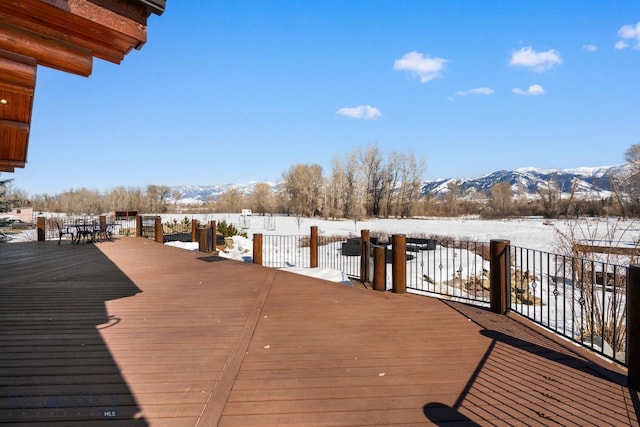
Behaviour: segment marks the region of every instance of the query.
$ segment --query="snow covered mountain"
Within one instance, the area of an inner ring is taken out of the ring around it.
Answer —
[[[250,195],[253,191],[255,187],[259,182],[252,182],[244,184],[233,184],[211,185],[181,185],[171,187],[172,193],[178,193],[182,195],[178,203],[189,204],[196,204],[212,200],[216,200],[220,195],[234,189],[243,195]],[[282,183],[276,183],[267,182],[276,192]]]
[[[537,195],[538,189],[545,189],[551,183],[557,188],[566,193],[571,191],[572,184],[575,180],[577,186],[576,195],[583,197],[608,197],[612,193],[611,178],[625,172],[628,167],[626,163],[621,165],[587,168],[579,168],[559,170],[548,170],[530,167],[513,170],[500,170],[487,175],[473,178],[448,178],[425,181],[422,188],[422,195],[443,196],[449,192],[449,184],[453,183],[459,186],[463,197],[471,197],[475,195],[489,195],[493,185],[504,181],[511,185],[514,195],[519,195],[523,194],[531,196]],[[244,195],[250,195],[258,181],[244,184],[203,185],[182,185],[172,187],[172,192],[181,194],[180,203],[200,203],[215,199],[220,195],[233,189]],[[281,187],[282,183],[267,183],[276,191]]]
[[[546,189],[550,184],[564,193],[570,193],[574,181],[577,186],[575,195],[583,197],[608,197],[612,192],[611,178],[619,175],[627,170],[627,164],[611,166],[554,170],[542,169],[531,167],[517,169],[512,171],[504,170],[497,171],[490,174],[474,178],[464,178],[460,179],[452,178],[432,180],[424,183],[422,190],[423,195],[440,196],[448,194],[450,184],[455,184],[459,186],[462,197],[468,197],[477,194],[489,195],[493,185],[503,182],[509,183],[514,194],[536,195],[539,189]]]

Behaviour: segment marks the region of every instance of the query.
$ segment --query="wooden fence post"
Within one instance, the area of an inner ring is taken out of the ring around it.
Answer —
[[[394,293],[406,293],[406,288],[406,235],[392,235],[392,284]]]
[[[197,242],[198,240],[198,220],[196,219],[192,219],[192,232],[191,230],[192,236],[192,242]]]
[[[253,237],[253,262],[254,264],[263,265],[262,254],[263,239],[263,235],[261,234],[254,234]]]
[[[162,219],[160,216],[156,216],[155,219],[155,241],[159,243],[163,243],[163,230]]]
[[[45,217],[43,216],[38,216],[37,219],[37,241],[45,241],[46,239],[46,228]]]
[[[208,235],[209,229],[204,227],[200,227],[198,230],[198,248],[199,252],[209,252],[209,242]]]
[[[217,228],[216,221],[211,219],[210,224],[212,234],[211,241],[211,245],[212,251],[216,252],[217,250]]]
[[[510,284],[509,271],[508,267],[510,262],[509,255],[510,240],[496,240],[490,240],[490,307],[492,312],[505,315],[508,309],[507,302],[507,297],[510,292]]]
[[[141,215],[136,215],[135,217],[136,231],[136,237],[142,237],[143,235],[143,219]]]
[[[370,231],[368,230],[361,230],[361,258],[360,275],[362,283],[368,283],[370,280],[369,276],[370,270]]]
[[[373,263],[374,267],[373,282],[373,286],[374,290],[379,291],[386,291],[386,248],[377,246],[373,248]]]
[[[626,351],[627,359],[628,376],[627,380],[629,387],[635,390],[640,390],[640,264],[630,264],[629,269],[627,288],[627,329],[626,333],[627,339],[627,347]]]
[[[310,243],[310,268],[318,268],[318,226],[311,226]]]

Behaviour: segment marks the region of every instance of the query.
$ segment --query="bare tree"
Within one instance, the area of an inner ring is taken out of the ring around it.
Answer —
[[[262,214],[269,213],[273,212],[274,202],[274,197],[273,190],[270,184],[266,183],[259,183],[255,185],[251,194],[249,197],[251,207],[254,213]]]
[[[340,161],[336,158],[333,159],[332,173],[328,183],[327,184],[325,194],[325,216],[333,218],[344,216],[345,209],[345,205],[349,203],[347,190],[348,186],[348,176]]]
[[[236,212],[240,212],[245,205],[246,204],[244,195],[236,188],[232,188],[227,191],[221,194],[217,199],[215,205],[218,212],[231,213]]]
[[[544,216],[548,218],[557,218],[560,210],[561,193],[557,186],[552,177],[550,177],[544,185],[537,190],[542,202],[544,211]]]
[[[576,197],[576,192],[578,188],[578,180],[574,178],[571,182],[571,187],[568,200],[567,198],[563,203],[564,209],[563,207],[564,216],[567,217],[574,213],[577,215],[579,214],[580,202],[582,200]]]
[[[447,209],[449,215],[458,216],[460,209],[461,189],[459,183],[455,181],[451,181],[447,183],[447,192],[445,198]]]
[[[626,199],[625,195],[623,194],[623,190],[624,186],[622,182],[623,180],[618,177],[612,177],[610,180],[611,185],[614,195],[616,204],[618,205],[620,211],[620,215],[624,218],[628,217],[628,213]]]
[[[622,174],[619,178],[621,184],[617,187],[625,195],[618,195],[622,199],[627,199],[629,202],[629,211],[635,216],[640,210],[640,144],[633,144],[625,153],[625,159],[628,163],[628,169],[626,173]]]
[[[183,196],[182,192],[181,192],[178,190],[172,190],[172,191],[171,195],[174,201],[174,206],[173,208],[175,212],[178,212],[178,202]]]
[[[171,193],[171,187],[164,185],[148,185],[146,192],[148,204],[148,208],[150,212],[156,212],[163,213],[167,211],[167,201]]]
[[[513,210],[513,192],[511,186],[508,182],[499,182],[491,187],[490,205],[496,215],[503,216],[507,216],[511,214]]]
[[[422,178],[425,168],[425,162],[416,158],[414,153],[400,156],[400,187],[398,191],[398,215],[402,217],[407,217],[411,216],[422,193]]]
[[[143,206],[139,202],[144,199],[141,188],[126,188],[121,186],[113,189],[108,192],[105,197],[107,206],[107,211],[125,211],[142,210]]]
[[[366,150],[360,152],[359,161],[363,182],[366,189],[365,200],[364,204],[367,216],[377,216],[380,214],[381,202],[383,200],[384,180],[384,166],[382,153],[377,145],[368,146]]]
[[[323,205],[323,198],[324,179],[322,173],[322,167],[316,164],[305,165],[299,164],[291,167],[287,172],[283,173],[284,183],[284,189],[289,199],[290,206],[294,214],[312,216],[322,211]]]
[[[398,187],[400,186],[401,178],[401,156],[397,153],[393,151],[388,157],[384,172],[382,198],[383,196],[383,215],[387,218],[391,215],[399,215],[399,203],[396,203],[398,198]]]
[[[343,209],[343,217],[348,218],[359,218],[363,216],[364,206],[364,199],[365,187],[359,178],[358,162],[357,161],[356,152],[354,151],[349,156],[344,165],[344,178],[343,198],[344,202]]]
[[[572,293],[579,304],[572,304],[571,308],[576,325],[584,325],[578,338],[585,340],[597,336],[610,345],[614,352],[624,352],[626,345],[626,326],[625,322],[626,302],[624,296],[626,281],[624,270],[609,269],[606,265],[627,265],[638,262],[638,243],[635,233],[638,224],[620,219],[583,218],[567,222],[566,232],[556,228],[557,238],[557,250],[561,253],[569,256],[561,262],[569,264],[562,270],[571,272],[571,280],[577,291]],[[619,251],[620,246],[626,246],[630,240],[634,242],[634,250],[624,254]],[[603,290],[607,288],[607,297],[603,298]]]
[[[630,172],[627,178],[628,183],[629,187],[635,190],[636,195],[640,190],[640,144],[633,144],[625,153],[625,159],[628,163]]]

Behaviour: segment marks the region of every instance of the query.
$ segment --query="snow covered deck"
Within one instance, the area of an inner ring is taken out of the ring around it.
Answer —
[[[14,243],[0,246],[0,423],[35,425],[103,425],[106,419],[125,426],[266,426],[476,425],[551,424],[572,425],[639,425],[636,414],[640,412],[639,394],[626,388],[625,371],[511,317],[496,315],[478,308],[409,294],[380,293],[163,245],[141,238],[125,238],[97,244],[72,245],[68,242]]]

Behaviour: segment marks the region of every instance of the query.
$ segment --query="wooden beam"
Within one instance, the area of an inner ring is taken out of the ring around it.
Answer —
[[[3,50],[0,50],[0,79],[9,84],[32,89],[35,89],[37,64],[34,59]]]
[[[33,96],[34,94],[35,87],[30,88],[28,87],[9,82],[3,81],[0,78],[0,91],[4,90],[5,91],[13,92],[17,94],[24,95]]]
[[[0,49],[14,52],[26,56],[34,58],[39,64],[63,71],[84,76],[90,76],[92,69],[93,54],[90,50],[82,48],[57,40],[50,39],[38,34],[9,25],[0,22]]]
[[[83,0],[67,0],[67,5],[69,12],[76,16],[81,17],[107,28],[128,36],[143,43],[146,41],[147,34],[146,29],[147,14],[144,9],[129,2],[125,2],[118,0],[103,1],[103,6],[99,6],[95,0],[91,1]]]
[[[41,20],[37,20],[32,16],[28,16],[6,10],[4,5],[0,3],[0,22],[30,31],[55,40],[60,40],[69,44],[90,50],[95,57],[118,64],[123,60],[127,48],[132,41],[121,41],[122,46],[116,46],[111,40],[116,38],[110,35],[109,38],[95,38],[96,34],[89,35],[79,35],[69,30],[60,29],[56,26],[52,27],[53,23],[45,23]]]
[[[19,161],[6,159],[1,159],[0,157],[0,167],[4,168],[8,168],[12,169],[11,172],[16,168],[24,168],[26,162]]]
[[[146,42],[147,34],[146,27],[147,9],[141,5],[123,0],[1,0],[0,5],[0,20],[45,36],[91,50],[94,56],[115,63],[120,63],[128,52],[133,48],[139,48]],[[37,19],[44,16],[47,19]]]
[[[14,130],[20,133],[28,134],[30,129],[29,123],[27,123],[16,121],[10,120],[0,119],[0,128],[5,128]]]

